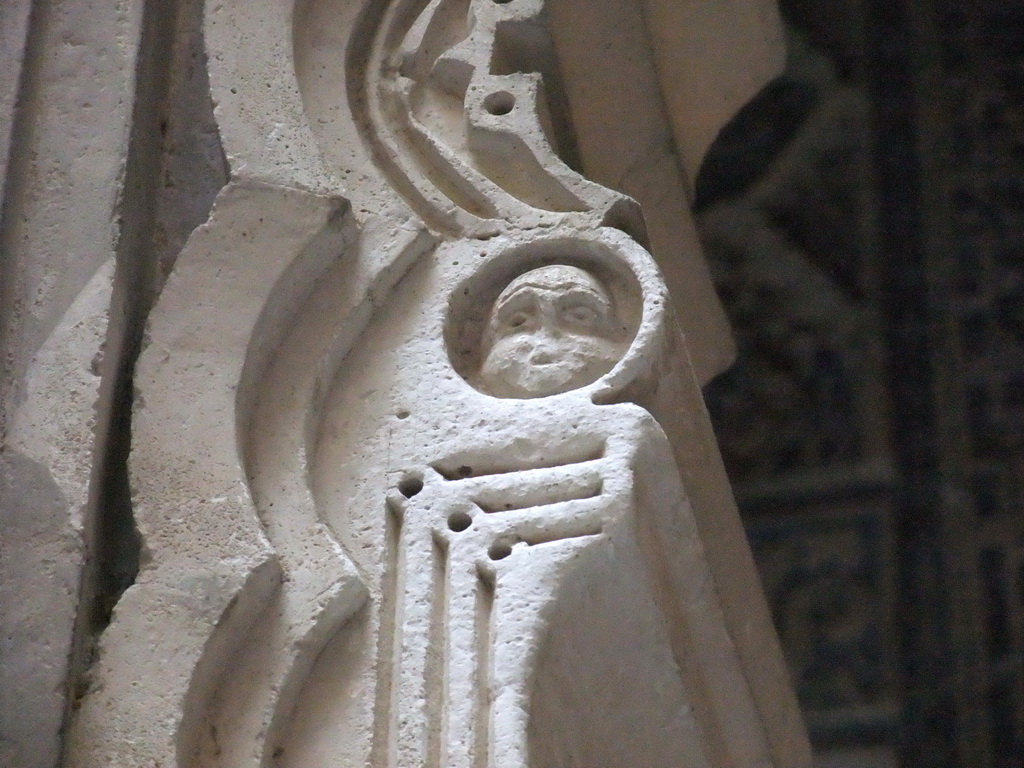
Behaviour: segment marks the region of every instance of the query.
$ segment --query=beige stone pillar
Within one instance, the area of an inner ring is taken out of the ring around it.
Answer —
[[[141,569],[114,609],[73,707],[61,695],[27,713],[71,724],[63,759],[68,766],[516,766],[806,766],[809,750],[698,388],[729,363],[732,345],[695,238],[688,202],[699,161],[720,126],[781,66],[781,41],[772,2],[577,0],[210,1],[202,11],[202,32],[215,120],[229,173],[206,223],[191,232],[152,311],[134,374],[130,469],[132,508],[141,539]],[[74,543],[64,560],[72,581],[81,579],[90,544],[74,504],[103,512],[96,473],[106,444],[82,420],[99,397],[101,417],[129,406],[80,373],[104,337],[112,270],[97,251],[63,271],[71,307],[3,342],[27,363],[4,374],[13,396],[5,402],[8,456],[26,454],[61,502],[39,513],[26,496],[35,476],[19,465],[9,471],[4,524],[45,522]],[[64,201],[58,184],[33,193],[16,173],[6,187],[4,248],[25,253],[12,275],[57,264],[29,235],[68,237],[69,223],[50,226],[47,211],[95,212],[117,223],[118,175],[99,194]],[[121,109],[105,109],[106,164],[129,158],[128,134],[140,129],[142,92],[121,74]],[[65,691],[71,690],[77,586],[47,627],[60,637],[38,655]],[[142,4],[116,19],[117,55],[130,64],[152,18]],[[56,590],[25,577],[26,566],[4,552],[5,586],[39,601]],[[40,107],[34,117],[57,151],[77,134]],[[48,756],[31,765],[55,765],[60,738],[51,726]],[[43,48],[33,66],[55,65],[66,52]],[[177,29],[201,9],[182,2]],[[35,736],[10,740],[25,755]]]

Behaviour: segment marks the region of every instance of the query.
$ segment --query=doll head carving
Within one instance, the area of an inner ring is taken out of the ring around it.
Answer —
[[[475,383],[486,393],[500,397],[530,398],[557,394],[590,384],[612,369],[622,357],[627,345],[610,291],[588,271],[569,265],[551,265],[528,271],[512,280],[494,301],[482,337],[481,364]]]

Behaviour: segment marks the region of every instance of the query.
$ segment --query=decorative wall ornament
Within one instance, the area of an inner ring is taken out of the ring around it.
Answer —
[[[793,767],[809,765],[809,752],[665,278],[647,249],[644,219],[633,199],[586,179],[565,160],[578,152],[543,4],[536,0],[463,0],[281,3],[257,10],[235,0],[207,5],[205,28],[216,114],[231,175],[208,220],[190,236],[152,315],[137,373],[131,466],[133,498],[145,554],[138,579],[118,603],[71,731],[71,766],[326,766],[523,768],[547,765]]]
[[[564,164],[555,152],[559,139],[570,141],[563,102],[549,99],[545,90],[558,87],[557,66],[546,26],[543,0],[472,2],[468,0],[435,0],[420,8],[417,4],[393,2],[365,19],[372,44],[352,50],[348,71],[348,89],[354,117],[377,163],[392,184],[427,223],[444,231],[471,234],[493,228],[495,219],[529,226],[561,219],[556,213],[594,211],[604,214],[615,204],[630,205],[631,200],[590,182]]]

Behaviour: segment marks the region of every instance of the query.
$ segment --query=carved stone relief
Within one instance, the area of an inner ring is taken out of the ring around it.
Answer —
[[[541,0],[461,0],[279,3],[257,9],[240,0],[207,4],[203,25],[217,126],[230,174],[206,223],[194,230],[177,257],[158,247],[159,262],[174,265],[154,309],[136,369],[130,466],[133,510],[142,544],[140,574],[118,602],[69,728],[68,766],[499,766],[806,766],[808,748],[701,400],[698,382],[725,356],[704,351],[698,375],[689,354],[676,304],[683,294],[713,306],[704,271],[676,272],[671,288],[650,250],[648,226],[635,200],[578,172],[589,156],[576,142],[572,101]],[[697,265],[698,245],[689,234],[675,246]]]
[[[504,288],[492,305],[480,343],[480,364],[474,383],[479,391],[499,397],[541,397],[565,392],[591,383],[610,370],[625,352],[623,339],[628,329],[619,319],[607,288],[589,272],[573,266],[555,264],[534,269],[516,278]]]

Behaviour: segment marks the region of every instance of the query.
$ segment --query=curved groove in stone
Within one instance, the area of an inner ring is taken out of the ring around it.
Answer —
[[[221,765],[237,765],[253,749],[260,765],[269,765],[285,736],[299,694],[320,651],[365,601],[368,592],[354,566],[316,509],[307,477],[308,459],[319,423],[323,397],[346,354],[393,285],[424,252],[431,242],[421,231],[359,233],[351,216],[346,214],[340,235],[333,238],[334,251],[324,251],[330,262],[309,275],[309,291],[288,301],[288,285],[268,302],[282,301],[293,308],[287,318],[288,332],[274,350],[274,363],[251,377],[259,391],[253,395],[254,415],[246,434],[246,465],[256,506],[267,535],[281,559],[285,580],[283,598],[269,618],[275,628],[256,639],[246,667],[257,672],[226,695],[223,704],[232,713],[225,717],[237,731],[228,744],[221,744]],[[378,247],[384,237],[392,242],[391,251],[381,255]]]
[[[467,100],[468,147],[481,171],[512,197],[538,209],[560,212],[577,212],[589,210],[600,205],[587,205],[573,190],[573,186],[586,187],[585,183],[561,161],[552,149],[539,117],[544,101],[539,77],[527,75],[476,77]],[[489,99],[509,94],[513,104],[507,112],[493,113],[488,108]],[[610,191],[600,188],[599,198],[615,197]],[[510,121],[512,109],[519,113]]]
[[[454,234],[470,226],[475,216],[455,207],[453,203],[423,177],[389,126],[398,119],[378,90],[376,79],[387,64],[388,51],[385,41],[401,10],[399,1],[386,4],[366,3],[349,40],[346,55],[346,92],[355,125],[378,167],[398,194],[429,224],[441,231]]]
[[[622,196],[585,179],[563,163],[552,147],[545,106],[536,73],[489,74],[488,68],[493,57],[498,24],[526,17],[537,27],[543,6],[532,2],[512,10],[490,0],[471,0],[466,18],[462,18],[463,2],[435,0],[426,5],[395,0],[385,6],[367,5],[356,33],[350,38],[346,71],[349,105],[356,125],[375,162],[393,186],[431,226],[450,234],[473,233],[483,219],[500,219],[527,224],[547,215],[608,209]],[[507,117],[487,112],[486,97],[500,85],[518,95],[516,114]]]
[[[497,218],[500,214],[494,200],[501,196],[500,189],[488,178],[467,165],[449,148],[416,119],[404,94],[396,99],[405,106],[405,111],[396,111],[396,118],[407,130],[410,147],[427,161],[434,172],[428,177],[441,192],[460,207],[478,218]]]

